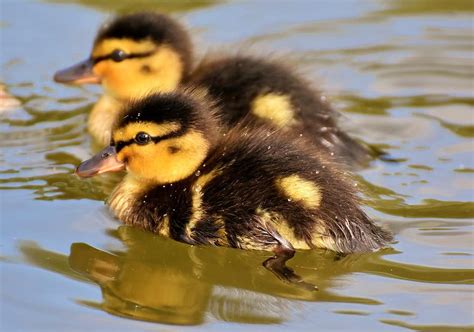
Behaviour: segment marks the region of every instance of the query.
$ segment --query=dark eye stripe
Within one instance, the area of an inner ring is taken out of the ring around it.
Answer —
[[[156,53],[157,50],[152,50],[152,51],[140,53],[136,53],[126,54],[123,60],[135,58],[140,58],[147,57],[155,53]],[[105,55],[96,57],[91,57],[91,59],[94,64],[94,65],[102,61],[106,60],[113,59],[113,55],[111,54],[113,53]]]
[[[150,136],[151,140],[155,143],[157,143],[163,140],[179,137],[185,134],[186,130],[187,129],[183,128],[179,130],[163,136]],[[115,143],[116,150],[116,154],[117,153],[121,150],[127,146],[134,144],[137,144],[134,138],[126,141],[119,141]]]

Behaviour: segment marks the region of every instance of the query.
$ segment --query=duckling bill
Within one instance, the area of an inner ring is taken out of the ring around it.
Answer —
[[[80,165],[75,173],[84,177],[126,168],[127,174],[110,196],[108,204],[116,216],[125,223],[190,244],[224,246],[249,250],[273,251],[276,255],[265,262],[266,267],[283,279],[307,286],[296,274],[285,266],[285,262],[293,256],[296,249],[324,248],[343,253],[370,252],[386,246],[392,239],[390,234],[373,223],[359,207],[354,187],[335,164],[310,150],[301,142],[289,139],[282,133],[271,129],[239,127],[223,131],[216,116],[220,112],[214,102],[200,91],[187,90],[176,92],[150,95],[130,105],[113,131],[111,144],[96,156]]]

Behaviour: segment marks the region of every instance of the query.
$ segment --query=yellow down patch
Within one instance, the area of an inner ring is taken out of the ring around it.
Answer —
[[[322,195],[320,190],[318,186],[314,183],[308,180],[304,179],[298,175],[296,174],[286,177],[278,178],[276,181],[276,185],[281,192],[290,200],[297,202],[308,208],[312,208],[313,209],[318,207],[321,201]]]
[[[127,174],[125,177],[114,190],[111,195],[108,199],[107,202],[110,208],[118,218],[122,221],[127,224],[133,224],[135,219],[133,214],[133,210],[132,208],[134,204],[145,191],[149,189],[148,185],[138,181],[133,177]]]
[[[298,239],[295,235],[294,231],[289,225],[287,221],[279,214],[275,212],[262,209],[258,208],[256,211],[257,214],[261,219],[264,223],[268,223],[270,225],[286,240],[296,249],[311,249],[304,239]]]
[[[279,128],[289,127],[295,123],[293,106],[292,108],[289,96],[273,93],[267,93],[269,94],[264,94],[257,97],[252,101],[251,109],[254,115],[261,118],[265,120],[269,120],[274,125]]]
[[[192,213],[189,221],[186,227],[185,231],[187,236],[191,237],[193,228],[195,228],[197,224],[202,218],[204,216],[204,212],[202,206],[202,191],[205,186],[214,178],[222,172],[218,169],[214,169],[207,173],[199,176],[199,177],[193,185],[192,188]]]
[[[165,237],[170,237],[170,224],[169,217],[170,216],[166,215],[162,217],[162,221],[159,227],[155,232]]]

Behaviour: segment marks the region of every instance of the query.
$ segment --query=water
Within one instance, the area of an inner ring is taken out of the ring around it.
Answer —
[[[1,325],[3,331],[36,330],[118,331],[127,330],[310,330],[349,329],[387,331],[461,331],[474,329],[473,260],[473,228],[474,148],[472,2],[463,0],[359,1],[237,2],[153,2],[57,1],[24,1],[4,0],[1,4],[1,81],[21,105],[0,112],[1,274]],[[392,248],[373,254],[342,257],[326,251],[299,252],[290,264],[303,278],[320,286],[318,293],[309,293],[280,282],[260,264],[269,254],[228,249],[192,247],[126,227],[112,219],[103,203],[118,177],[105,177],[82,181],[71,174],[75,166],[96,149],[86,132],[85,116],[101,91],[95,87],[64,87],[51,81],[53,72],[87,56],[97,27],[112,12],[126,12],[135,7],[159,9],[173,14],[188,24],[201,53],[214,49],[237,49],[264,55],[271,53],[295,64],[324,91],[325,96],[343,113],[342,123],[355,137],[388,151],[393,161],[378,160],[358,174],[368,214],[394,232],[398,242]]]

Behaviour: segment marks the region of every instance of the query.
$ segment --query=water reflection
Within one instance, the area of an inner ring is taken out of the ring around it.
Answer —
[[[211,292],[211,285],[199,280],[199,272],[191,260],[191,256],[179,251],[170,251],[168,247],[163,247],[164,251],[143,256],[131,250],[123,257],[99,250],[83,243],[76,243],[71,246],[71,253],[69,257],[69,264],[72,269],[100,286],[103,297],[103,302],[97,305],[109,313],[132,318],[174,324],[193,325],[202,323]],[[173,260],[174,264],[170,264],[162,259]],[[92,304],[82,300],[83,304],[90,305]]]
[[[56,3],[76,3],[85,6],[91,7],[104,12],[114,12],[122,14],[140,10],[158,10],[165,12],[177,12],[193,10],[212,5],[219,1],[215,0],[191,0],[193,1],[185,0],[162,1],[150,0],[134,0],[136,1],[124,0],[106,1],[90,0],[47,0],[45,1]]]
[[[370,305],[381,304],[377,299],[345,296],[335,293],[333,289],[346,275],[356,272],[362,272],[391,278],[433,283],[466,284],[473,283],[474,277],[472,271],[459,269],[439,269],[386,261],[383,256],[397,253],[392,250],[371,254],[342,256],[328,251],[299,252],[291,263],[303,278],[318,285],[320,291],[312,292],[283,283],[262,267],[261,262],[269,255],[261,252],[247,252],[233,249],[190,246],[122,225],[115,231],[110,231],[109,236],[120,240],[125,250],[104,251],[83,243],[73,243],[69,257],[42,248],[33,242],[21,242],[19,247],[24,259],[31,264],[82,282],[92,282],[98,285],[102,292],[102,302],[98,303],[84,299],[75,299],[79,304],[120,316],[169,324],[190,325],[203,324],[208,313],[218,320],[246,323],[273,324],[287,321],[300,301],[337,302]]]
[[[403,15],[424,15],[444,13],[448,12],[452,13],[461,12],[465,12],[469,13],[474,11],[471,0],[450,0],[448,1],[444,0],[440,1],[426,0],[413,0],[409,1],[401,0],[396,0],[387,3],[387,8],[378,12],[378,14],[390,16]]]

